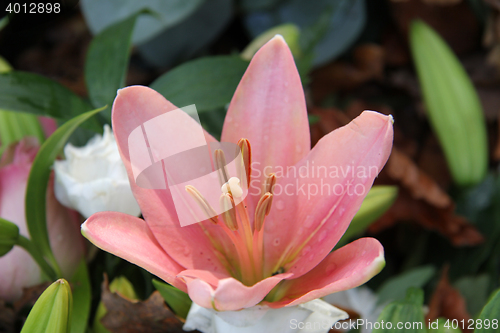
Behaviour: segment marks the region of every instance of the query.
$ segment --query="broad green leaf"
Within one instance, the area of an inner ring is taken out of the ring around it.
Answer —
[[[71,333],[85,333],[87,328],[88,319],[90,314],[91,306],[91,299],[92,295],[90,281],[86,263],[84,259],[82,259],[78,267],[71,280],[73,292],[73,309],[71,317]]]
[[[367,227],[385,213],[392,205],[397,198],[398,190],[397,186],[373,186],[368,193],[363,202],[360,208],[353,219],[348,228],[337,245],[338,246],[343,246],[353,238],[364,232]]]
[[[0,142],[2,146],[6,146],[14,142],[16,142],[27,136],[33,136],[38,138],[39,142],[43,142],[45,138],[43,130],[36,116],[31,114],[13,112],[0,110]]]
[[[444,151],[447,162],[454,180],[459,186],[467,186],[479,183],[486,175],[488,164],[488,148],[484,113],[478,96],[472,83],[465,70],[453,52],[443,39],[430,27],[422,21],[414,21],[411,26],[410,33],[410,41],[412,54],[430,121]]]
[[[17,225],[11,222],[4,219],[0,218],[0,257],[8,253],[16,244],[19,237],[19,229]]]
[[[379,298],[378,303],[382,304],[388,301],[398,300],[403,298],[408,288],[413,287],[421,288],[425,285],[435,273],[435,268],[432,266],[423,266],[418,268],[413,269],[391,278],[385,281],[385,282],[377,291]]]
[[[314,115],[308,114],[308,117],[309,125],[312,125],[320,121],[320,117],[316,115]]]
[[[486,302],[489,294],[490,278],[488,274],[483,274],[478,276],[463,277],[456,281],[453,285],[460,293],[464,297],[468,312],[474,317],[478,315]]]
[[[478,319],[481,321],[481,328],[477,326],[478,321],[476,321],[475,329],[474,333],[487,333],[500,332],[500,289],[496,289],[498,290],[494,291],[488,302],[484,307],[480,314]]]
[[[234,17],[234,0],[206,0],[188,16],[180,22],[175,25],[168,28],[153,38],[137,46],[137,50],[141,57],[153,66],[163,68],[172,68],[179,64],[196,57],[202,53],[206,53],[207,46],[212,42],[221,36],[231,21]]]
[[[38,299],[31,310],[20,333],[69,333],[71,324],[70,320],[72,311],[72,295],[69,283],[64,278],[56,281],[47,288]]]
[[[76,128],[91,117],[105,108],[101,108],[84,113],[70,120],[60,127],[44,142],[33,161],[28,180],[25,199],[25,211],[26,221],[32,242],[36,246],[52,265],[58,276],[60,276],[60,270],[52,252],[49,241],[46,220],[46,191],[51,171],[52,164],[70,136]]]
[[[407,292],[405,300],[396,301],[389,304],[384,308],[378,319],[377,323],[375,323],[373,333],[398,332],[413,333],[423,333],[427,332],[425,322],[422,306],[423,306],[423,294],[422,290],[415,288],[410,288]]]
[[[116,95],[117,90],[125,85],[125,79],[129,61],[132,33],[138,14],[136,14],[108,27],[97,35],[95,37],[90,44],[87,54],[85,69],[85,80],[90,99],[94,107],[101,107],[105,105],[111,105]]]
[[[292,0],[288,1],[281,1],[267,11],[255,11],[246,15],[244,23],[253,38],[275,26],[286,23],[293,23],[302,30],[301,39],[302,50],[306,51],[310,41],[320,37],[318,41],[314,43],[314,57],[311,62],[315,67],[325,64],[337,57],[347,50],[361,33],[366,22],[366,7],[365,0],[317,0],[313,7],[310,0]],[[318,22],[322,21],[322,15],[327,12],[331,13],[327,19],[325,27],[319,35],[315,30],[311,35],[305,32],[311,28],[315,29]]]
[[[45,138],[43,130],[37,117],[34,115],[12,112],[0,110],[0,145],[3,147],[0,150],[0,156],[2,150],[11,143],[21,140],[24,136],[33,136],[38,138],[39,142],[43,142]],[[12,68],[6,60],[0,57],[0,73],[7,73],[12,71]]]
[[[32,113],[38,115],[51,117],[63,120],[66,120],[92,109],[89,105],[71,91],[54,81],[36,74],[18,71],[12,71],[0,75],[0,90],[3,92],[0,95],[0,109],[10,111]]]
[[[157,280],[152,280],[153,284],[160,293],[175,314],[182,318],[186,318],[192,303],[192,302],[188,295],[184,292],[172,286]]]
[[[151,87],[160,93],[171,102],[179,107],[195,104],[198,112],[203,112],[226,106],[230,101],[234,93],[239,82],[248,66],[248,62],[243,60],[239,57],[231,56],[216,56],[197,59],[186,63],[166,73],[151,84]]]
[[[81,0],[81,6],[82,12],[92,33],[96,34],[108,27],[142,10],[147,10],[155,13],[155,16],[142,16],[139,18],[133,34],[133,43],[142,43],[152,38],[160,33],[160,32],[181,22],[207,0],[171,0],[167,1],[149,0]]]

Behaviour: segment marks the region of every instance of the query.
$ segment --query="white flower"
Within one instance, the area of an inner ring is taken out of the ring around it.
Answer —
[[[56,161],[54,165],[55,179],[55,194],[57,198],[63,205],[78,210],[86,219],[96,212],[105,211],[114,211],[121,212],[136,216],[140,215],[140,209],[132,193],[127,175],[126,170],[120,157],[116,142],[109,126],[105,124],[103,136],[97,135],[88,142],[85,146],[80,148],[67,144],[64,149],[66,160]]]
[[[335,293],[323,297],[323,300],[335,306],[338,306],[344,309],[354,311],[360,315],[360,319],[364,320],[364,323],[369,322],[373,324],[376,322],[384,306],[385,305],[377,305],[378,301],[378,297],[367,287],[358,287],[355,288]],[[359,328],[361,333],[371,333],[370,325],[360,325]],[[355,318],[353,321],[356,322]]]
[[[264,332],[281,333],[289,333],[293,332],[308,333],[327,333],[337,321],[348,318],[347,313],[319,299],[312,301],[292,307],[287,307],[276,309],[272,309],[266,306],[256,306],[238,311],[225,311],[219,312],[214,310],[201,307],[193,303],[190,310],[183,328],[186,331],[191,331],[196,329],[204,333],[260,333]]]

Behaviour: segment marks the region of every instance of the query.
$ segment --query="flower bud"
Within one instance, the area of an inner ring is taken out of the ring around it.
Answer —
[[[32,138],[25,138],[16,145],[9,147],[4,153],[0,162],[0,217],[13,223],[19,228],[19,235],[29,238],[25,215],[25,193],[29,174],[31,166],[39,147],[37,141]],[[84,243],[79,228],[80,222],[76,213],[65,208],[55,198],[53,190],[53,176],[48,183],[46,200],[47,208],[47,227],[52,250],[62,270],[63,276],[68,277],[72,276],[84,252]],[[24,288],[41,283],[44,278],[38,265],[24,249],[16,246],[11,251],[0,258],[0,299],[11,302],[21,297]],[[4,236],[3,232],[0,232],[0,237]]]
[[[397,198],[398,190],[397,186],[373,186],[366,196],[360,208],[354,217],[349,226],[336,247],[340,247],[346,244],[354,237],[364,232],[367,227],[385,213],[391,206]]]
[[[72,296],[71,289],[68,282],[63,279],[59,279],[48,287],[39,298],[31,310],[23,327],[21,333],[65,333],[70,332],[70,328],[72,307]]]
[[[486,128],[483,110],[479,98],[471,81],[463,67],[451,49],[439,35],[430,27],[421,21],[416,21],[411,24],[410,35],[411,49],[419,79],[429,119],[442,147],[453,178],[456,183],[463,186],[476,184],[484,178],[487,172],[488,154]]]

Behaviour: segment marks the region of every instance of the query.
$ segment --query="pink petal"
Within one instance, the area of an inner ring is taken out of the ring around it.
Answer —
[[[211,272],[195,270],[186,270],[177,275],[186,281],[189,297],[197,304],[206,308],[213,308],[219,311],[234,311],[253,306],[261,302],[272,289],[281,281],[291,276],[291,274],[281,274],[270,277],[260,281],[252,286],[245,286],[239,281],[231,277],[225,277],[221,275],[216,275]]]
[[[255,188],[250,190],[250,194],[255,194],[259,188],[265,172],[268,174],[274,171],[277,166],[290,166],[295,164],[310,151],[310,134],[303,88],[293,57],[284,39],[280,36],[276,36],[263,46],[254,56],[233,97],[226,116],[222,134],[222,142],[235,142],[242,138],[247,138],[250,142],[252,150],[252,183]],[[249,197],[250,208],[254,206],[262,193]]]
[[[271,307],[276,308],[287,306],[292,306],[307,302],[333,293],[353,288],[365,283],[375,275],[379,273],[385,265],[383,246],[375,238],[361,238],[329,254],[321,263],[308,273],[296,279],[286,280],[279,288],[278,293],[282,292],[285,295],[279,301],[266,304]]]
[[[92,215],[82,226],[82,234],[95,245],[100,248],[139,266],[145,269],[181,290],[186,291],[186,285],[175,276],[185,268],[175,262],[162,248],[158,243],[144,220],[126,214],[115,212],[102,212]]]
[[[46,199],[47,211],[47,225],[51,247],[55,257],[61,268],[64,276],[68,278],[72,277],[84,255],[85,249],[85,243],[80,231],[80,219],[78,213],[63,206],[59,202],[56,198],[54,192],[54,174],[52,173],[48,186]]]
[[[29,238],[29,234],[25,218],[25,194],[28,177],[32,162],[35,157],[39,147],[37,141],[30,138],[25,138],[2,157],[2,163],[7,165],[0,169],[0,216],[17,224],[22,235]],[[53,190],[53,176],[51,176],[47,190],[47,226],[52,249],[65,277],[70,279],[84,253],[84,241],[79,229],[79,222],[77,214],[60,205],[55,198]],[[25,250],[16,246],[12,251],[0,258],[0,299],[12,301],[21,296],[23,287],[29,287],[42,281],[39,267]]]
[[[169,189],[158,190],[139,187],[135,182],[131,166],[128,145],[128,140],[130,133],[144,122],[177,108],[157,92],[147,87],[139,86],[133,86],[119,90],[113,105],[112,118],[114,132],[123,162],[127,170],[132,190],[150,229],[159,243],[168,254],[183,267],[189,268],[204,269],[212,271],[227,271],[214,251],[214,246],[205,233],[204,229],[210,233],[213,239],[219,239],[222,243],[227,242],[226,236],[222,234],[221,228],[215,227],[208,222],[199,223],[181,228]],[[182,140],[190,130],[199,130],[198,124],[186,114],[185,126],[170,129],[175,132],[169,134]],[[207,143],[216,141],[210,135],[205,132]],[[164,145],[173,145],[173,142],[165,142]]]
[[[39,267],[27,252],[23,249],[19,247],[14,247],[9,253],[0,258],[0,295],[0,299],[8,301],[13,301],[19,298],[22,294],[22,288],[34,285],[42,281],[42,279]],[[30,168],[30,164],[10,164],[5,167],[0,169],[0,216],[18,225],[21,234],[26,237],[29,237],[25,219],[24,208],[24,199],[27,180]]]
[[[57,122],[52,118],[39,116],[38,119],[41,125],[43,130],[46,137],[50,137],[52,134],[57,128]]]
[[[372,111],[365,111],[349,124],[332,132],[320,140],[307,157],[295,166],[296,174],[290,169],[288,177],[279,178],[275,190],[275,197],[269,218],[265,223],[265,273],[270,274],[280,267],[297,277],[308,272],[326,257],[344,233],[378,174],[385,164],[391,151],[393,138],[392,118]]]

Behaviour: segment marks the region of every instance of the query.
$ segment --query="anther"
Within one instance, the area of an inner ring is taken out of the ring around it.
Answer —
[[[222,185],[221,190],[223,193],[227,193],[231,194],[234,198],[240,198],[243,194],[243,190],[240,185],[240,180],[236,177],[231,177],[228,181],[228,182]]]
[[[262,196],[257,204],[255,212],[254,225],[254,227],[256,231],[260,231],[264,223],[265,219],[265,217],[269,214],[270,208],[270,206],[272,202],[273,194],[272,194],[268,192]]]
[[[247,186],[250,186],[251,170],[251,147],[248,139],[243,138],[238,141],[238,146],[240,147],[242,159],[243,161],[243,168],[245,172],[247,182]],[[240,175],[240,179],[243,179],[242,175]]]
[[[264,187],[264,191],[265,193],[268,192],[272,194],[274,193],[274,189],[276,182],[277,179],[275,174],[274,173],[270,173],[272,174],[269,174],[265,182]],[[269,203],[267,207],[266,216],[270,213],[270,211],[272,204],[272,196]]]
[[[221,194],[220,200],[221,212],[222,210],[221,216],[226,226],[232,231],[238,230],[237,217],[236,218],[235,204],[231,195],[227,193]]]
[[[187,185],[185,188],[186,191],[197,203],[207,216],[207,218],[215,224],[217,224],[218,223],[217,214],[213,208],[203,196],[195,187],[191,185]]]
[[[221,186],[226,183],[228,182],[228,173],[226,167],[226,160],[224,152],[220,149],[216,149],[214,152],[214,156],[215,168],[216,168]]]

